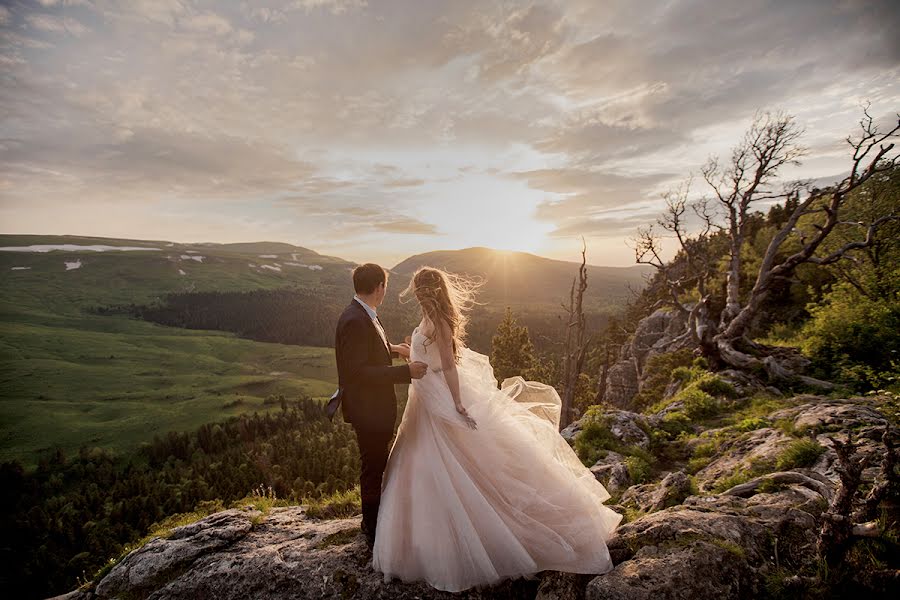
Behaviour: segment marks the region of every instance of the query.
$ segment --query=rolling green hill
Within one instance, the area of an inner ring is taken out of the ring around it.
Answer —
[[[355,265],[341,259],[322,255],[301,247],[269,242],[241,244],[185,244],[161,241],[65,236],[0,235],[0,248],[37,245],[61,245],[129,247],[145,247],[149,250],[114,250],[94,251],[86,249],[54,250],[43,252],[0,251],[0,286],[3,292],[0,310],[14,312],[73,313],[96,304],[145,303],[155,301],[167,292],[201,291],[239,291],[300,285],[307,289],[340,290],[343,294],[352,293],[347,271]]]
[[[70,452],[84,443],[124,451],[167,430],[191,430],[204,423],[244,412],[272,408],[262,403],[270,394],[329,396],[336,380],[332,349],[255,342],[217,331],[197,331],[157,325],[117,315],[103,316],[87,312],[94,306],[155,302],[169,292],[216,290],[243,291],[297,286],[343,297],[352,293],[348,273],[352,263],[287,244],[266,242],[245,244],[182,244],[164,241],[65,236],[0,235],[0,247],[43,245],[74,245],[83,247],[40,252],[0,251],[0,460],[15,459],[32,465],[42,450],[58,444]],[[114,249],[89,250],[82,246],[110,246]],[[129,247],[158,248],[154,250],[117,250]]]

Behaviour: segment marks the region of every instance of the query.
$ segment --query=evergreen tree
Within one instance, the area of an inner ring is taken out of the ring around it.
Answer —
[[[500,323],[492,340],[491,361],[498,383],[509,377],[520,375],[529,379],[537,364],[534,349],[526,326],[519,326],[509,307],[507,307],[504,319]]]

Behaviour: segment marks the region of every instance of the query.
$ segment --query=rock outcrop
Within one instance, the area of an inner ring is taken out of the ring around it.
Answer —
[[[453,594],[437,591],[423,583],[386,582],[371,568],[371,557],[359,532],[360,519],[315,520],[300,506],[271,508],[265,514],[251,507],[220,512],[172,531],[168,537],[154,539],[119,562],[94,587],[66,594],[66,600],[154,599],[370,599],[488,598],[562,600],[585,598],[599,600],[750,598],[767,597],[772,583],[784,580],[787,573],[814,572],[817,559],[814,549],[823,514],[838,487],[830,434],[850,431],[873,460],[865,478],[871,482],[878,457],[886,452],[879,435],[888,419],[866,399],[836,400],[807,396],[787,401],[766,419],[771,425],[748,431],[725,427],[706,431],[691,444],[717,442],[708,464],[692,477],[679,468],[660,473],[652,483],[631,486],[621,483],[617,508],[627,512],[632,521],[621,525],[608,544],[615,566],[612,572],[598,576],[544,572],[529,580],[506,581],[494,587]],[[723,490],[720,483],[761,463],[771,466],[792,440],[817,439],[824,448],[811,466],[763,474]],[[616,410],[614,437],[626,445],[640,447],[646,434],[644,416]],[[609,480],[624,467],[624,455],[611,451],[592,469],[600,480]],[[578,438],[578,427],[573,427],[569,437]],[[883,588],[893,593],[896,581]]]
[[[606,403],[622,408],[629,408],[632,398],[639,392],[643,379],[644,367],[648,359],[652,356],[677,349],[682,346],[679,337],[684,333],[687,321],[685,316],[678,312],[659,309],[640,321],[631,340],[622,347],[617,360],[609,369],[603,398]]]
[[[509,581],[490,589],[454,594],[437,591],[423,583],[383,582],[382,576],[371,569],[371,556],[360,533],[360,517],[320,521],[307,517],[303,507],[271,508],[265,515],[251,508],[229,510],[211,515],[193,524],[176,528],[168,538],[156,538],[130,554],[110,571],[92,591],[77,591],[62,597],[68,600],[104,600],[117,598],[242,600],[250,598],[295,600],[342,599],[433,599],[535,598],[539,591],[546,599],[571,597],[563,594],[576,576],[558,573],[545,582],[540,579]]]
[[[621,527],[610,545],[611,553],[618,565],[611,573],[594,579],[588,584],[586,597],[593,600],[636,600],[654,597],[691,600],[702,598],[756,598],[762,596],[767,576],[774,568],[769,559],[773,550],[774,539],[778,538],[782,560],[806,560],[803,549],[814,542],[816,515],[793,507],[798,500],[793,491],[789,490],[748,500],[731,497],[690,497],[680,506],[653,513]]]

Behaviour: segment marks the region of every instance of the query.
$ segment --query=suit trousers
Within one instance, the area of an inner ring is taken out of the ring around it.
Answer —
[[[376,531],[378,511],[380,503],[382,480],[390,449],[390,445],[393,435],[393,431],[371,431],[354,428],[357,439],[361,460],[360,482],[361,500],[363,516],[362,528],[365,533],[373,539]]]

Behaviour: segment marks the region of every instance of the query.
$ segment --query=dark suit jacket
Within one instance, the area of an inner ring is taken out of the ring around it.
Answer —
[[[336,329],[335,348],[339,385],[342,390],[342,413],[344,420],[352,424],[356,429],[371,431],[392,431],[397,415],[397,400],[393,385],[412,381],[408,365],[392,366],[391,353],[384,343],[369,315],[355,299],[340,315]]]

